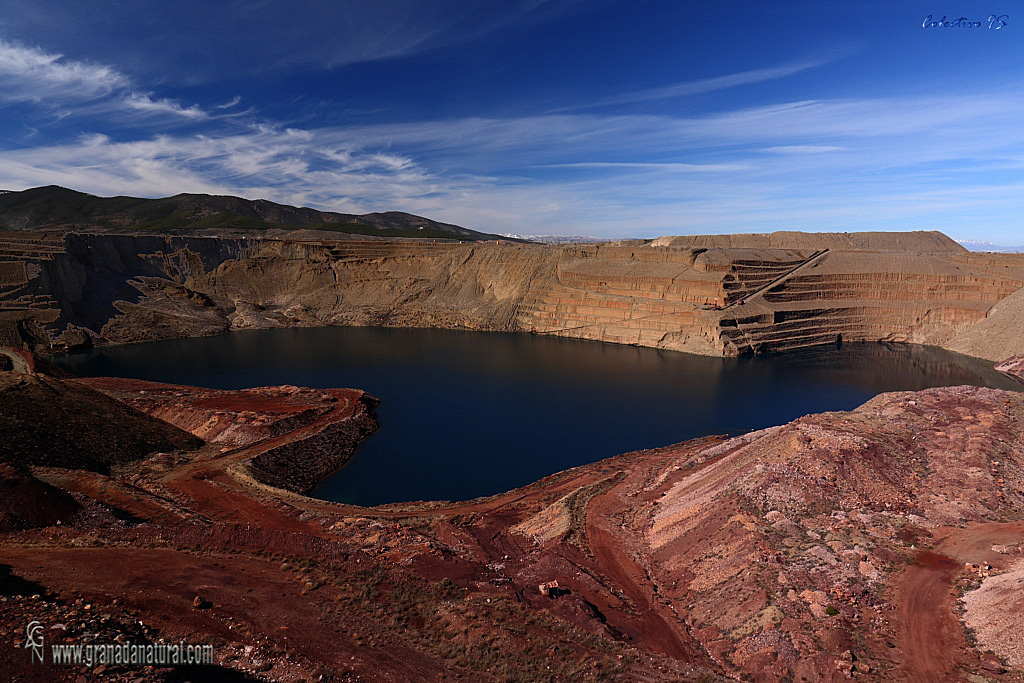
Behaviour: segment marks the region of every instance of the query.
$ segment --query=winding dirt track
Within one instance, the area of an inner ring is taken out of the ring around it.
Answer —
[[[645,589],[641,583],[643,571],[628,555],[621,543],[596,520],[597,514],[588,515],[587,533],[589,544],[594,554],[598,566],[623,592],[637,607],[640,613],[635,617],[622,617],[627,621],[629,634],[635,641],[641,641],[652,650],[685,662],[693,662],[695,653],[699,648],[682,636],[682,625],[677,629],[667,621],[649,588]]]
[[[951,613],[951,583],[958,573],[959,563],[952,558],[928,551],[918,553],[917,562],[905,571],[896,594],[897,613],[904,616],[897,643],[903,652],[904,670],[907,681],[925,683],[958,680],[950,654],[964,645],[963,634]]]
[[[998,567],[1006,558],[991,550],[993,544],[1016,544],[1024,538],[1024,522],[976,524],[965,528],[939,528],[933,533],[937,540],[933,551],[923,550],[918,553],[917,562],[909,567],[896,579],[894,599],[897,617],[897,645],[902,652],[902,678],[911,683],[929,683],[966,680],[958,670],[960,664],[968,662],[968,648],[963,629],[954,611],[953,583],[967,562],[991,564]]]
[[[428,582],[458,579],[481,591],[550,611],[579,628],[614,635],[652,658],[656,672],[673,660],[721,672],[733,665],[709,638],[707,651],[666,598],[676,583],[651,556],[646,514],[673,483],[723,461],[738,450],[699,455],[718,438],[633,453],[552,475],[531,485],[489,498],[455,503],[410,503],[366,509],[312,499],[258,485],[239,465],[277,445],[309,436],[329,422],[350,418],[354,404],[339,395],[336,409],[284,435],[230,450],[211,444],[187,456],[162,456],[119,479],[96,474],[47,471],[39,476],[119,507],[166,530],[124,530],[119,541],[138,544],[72,550],[51,539],[40,545],[12,543],[6,560],[20,575],[73,594],[122,596],[145,613],[164,614],[173,607],[185,609],[186,617],[153,620],[166,631],[209,632],[230,641],[240,636],[223,620],[244,621],[259,638],[290,645],[295,636],[307,639],[303,657],[313,661],[352,666],[374,673],[370,680],[421,680],[444,672],[445,665],[409,646],[405,652],[374,650],[356,640],[364,625],[349,626],[344,644],[332,628],[342,611],[339,601],[352,598],[341,585],[307,586],[294,570],[296,557],[318,560],[346,556],[336,567],[358,574],[351,564],[412,561],[416,574]],[[1024,521],[933,529],[931,549],[917,551],[916,561],[890,580],[892,611],[870,615],[895,647],[873,650],[882,666],[874,680],[922,682],[969,681],[965,674],[988,669],[968,642],[955,609],[955,587],[966,562],[1001,567],[1010,560],[991,549],[994,544],[1013,546],[1024,540]],[[834,655],[852,647],[850,622],[837,619],[819,629],[821,655],[803,670],[811,681],[841,677]],[[559,540],[539,540],[513,529],[524,520],[544,517],[552,508],[573,532]],[[765,669],[776,651],[770,642],[759,660],[744,660],[734,672],[761,672],[763,681],[781,675]],[[536,582],[560,578],[572,596],[560,602],[541,599]],[[216,590],[217,610],[192,614],[189,600],[199,592]],[[254,592],[274,597],[273,620],[248,611]],[[429,518],[434,533],[406,532],[396,518]],[[288,601],[300,600],[304,590],[318,590],[298,614],[286,613]],[[782,627],[794,631],[819,622],[803,620]],[[351,531],[359,541],[346,545],[338,535]],[[802,651],[803,663],[816,653],[812,644]],[[729,591],[705,591],[729,601]],[[706,529],[725,529],[714,517]],[[745,543],[742,531],[736,531],[735,544]],[[110,571],[110,557],[124,569]],[[572,503],[560,503],[573,491]],[[725,603],[705,601],[718,609]],[[207,623],[218,612],[223,619]]]
[[[663,654],[677,660],[717,669],[716,663],[710,659],[701,644],[690,635],[685,625],[660,596],[655,581],[629,551],[631,547],[639,547],[645,543],[628,524],[623,523],[620,518],[626,504],[622,498],[623,493],[633,491],[637,483],[634,478],[626,477],[619,480],[607,490],[596,495],[587,503],[585,523],[587,545],[593,555],[594,570],[602,574],[622,591],[632,609],[615,610],[616,627],[649,650]],[[642,468],[656,468],[656,452],[645,455]],[[664,452],[679,455],[679,450],[666,448]]]
[[[204,554],[184,553],[173,549],[129,548],[74,548],[4,547],[4,561],[18,573],[44,585],[58,588],[61,593],[104,604],[115,595],[172,638],[191,639],[197,634],[211,634],[230,641],[239,637],[236,629],[243,625],[247,632],[273,638],[277,647],[288,648],[314,661],[327,662],[336,667],[359,665],[374,672],[361,680],[391,683],[434,680],[445,671],[437,663],[406,646],[390,643],[387,650],[371,647],[353,647],[350,635],[332,626],[335,620],[329,609],[338,597],[338,588],[328,585],[320,589],[316,600],[303,599],[301,582],[295,575],[280,570],[278,562],[249,555],[235,556],[228,552]],[[190,609],[196,591],[217,596],[212,608],[205,610]]]

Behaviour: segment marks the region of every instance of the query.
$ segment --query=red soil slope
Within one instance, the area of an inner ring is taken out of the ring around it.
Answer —
[[[1009,569],[1024,553],[1024,395],[987,389],[957,387],[882,395],[854,411],[807,416],[786,425],[728,440],[708,439],[624,455],[548,477],[530,486],[491,498],[460,503],[403,505],[364,509],[318,501],[257,483],[246,463],[267,453],[286,452],[302,470],[310,453],[281,448],[367,414],[359,392],[330,391],[334,408],[284,434],[236,448],[216,445],[148,458],[111,476],[67,469],[36,469],[37,477],[83,496],[89,509],[67,524],[0,536],[0,552],[15,576],[39,586],[36,607],[57,612],[81,598],[100,610],[123,610],[153,629],[154,637],[211,642],[221,666],[274,680],[567,680],[807,680],[942,681],[1024,680],[1021,672],[977,648],[957,616],[957,594]],[[191,425],[203,410],[251,412],[260,430],[301,413],[300,389],[263,390],[249,396],[120,384],[111,393],[162,395],[169,404],[186,405]],[[30,597],[0,602],[0,626],[14,633]],[[0,653],[0,666],[26,670],[24,649]],[[545,596],[538,585],[555,580],[559,589]]]

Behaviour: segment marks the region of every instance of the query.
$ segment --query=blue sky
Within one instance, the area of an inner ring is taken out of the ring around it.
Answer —
[[[0,0],[0,189],[56,184],[102,195],[164,196],[184,192],[228,194],[347,212],[402,210],[487,231],[625,237],[795,229],[822,231],[939,229],[956,238],[1024,243],[1024,12],[1006,2],[810,2],[690,3],[599,0],[378,0],[370,2],[148,2]],[[922,25],[928,15],[982,22],[980,27]]]

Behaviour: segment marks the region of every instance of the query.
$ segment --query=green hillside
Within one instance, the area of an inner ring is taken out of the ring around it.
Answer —
[[[317,230],[382,237],[410,237],[455,239],[472,241],[502,239],[501,237],[401,212],[374,213],[361,215],[328,212],[230,196],[183,194],[157,199],[129,197],[100,197],[55,186],[46,186],[18,192],[0,192],[0,230],[15,230],[109,232],[149,232],[165,234],[185,234],[260,235],[282,231]]]

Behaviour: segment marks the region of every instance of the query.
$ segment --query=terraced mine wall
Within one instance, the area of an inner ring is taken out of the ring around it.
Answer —
[[[62,236],[39,235],[29,232],[0,232],[0,344],[40,346],[49,341],[70,342],[75,345],[88,342],[90,333],[98,333],[109,320],[117,315],[119,302],[138,300],[147,280],[179,284],[228,260],[241,257],[250,246],[250,240],[198,238],[151,235],[98,235],[69,233]],[[63,338],[54,339],[54,330],[64,332]]]
[[[13,244],[0,251],[0,316],[11,310],[30,316],[35,328],[0,323],[0,335],[24,346],[72,342],[83,336],[100,343],[212,334],[231,329],[335,325],[373,325],[529,332],[719,355],[757,353],[855,341],[911,342],[941,346],[993,360],[1024,351],[1024,335],[1018,334],[1024,310],[1024,254],[972,254],[940,233],[785,233],[678,237],[589,245],[548,246],[507,243],[443,243],[408,241],[297,241],[68,234],[59,242]],[[993,345],[985,342],[998,329],[1016,325],[1017,332]]]
[[[971,329],[985,320],[992,307],[1024,287],[1024,259],[1019,255],[945,254],[851,251],[829,251],[748,300],[742,310],[721,318],[725,346],[739,352],[788,349],[840,341],[894,341],[946,346],[957,336],[971,336]],[[989,359],[1000,360],[1005,351],[1000,347]]]

